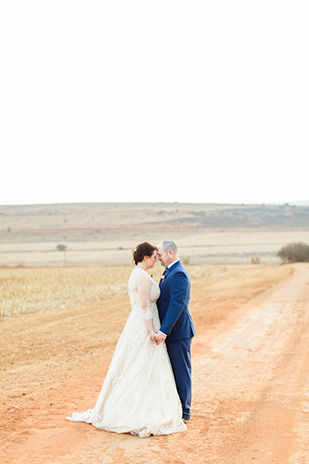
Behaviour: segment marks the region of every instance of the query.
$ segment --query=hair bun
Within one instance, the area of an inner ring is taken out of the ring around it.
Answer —
[[[142,242],[141,244],[137,245],[133,251],[132,257],[135,264],[136,265],[140,262],[142,262],[145,256],[151,257],[152,255],[157,249],[156,247],[152,245],[148,242]]]

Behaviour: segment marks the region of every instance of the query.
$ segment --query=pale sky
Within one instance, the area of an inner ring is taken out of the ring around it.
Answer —
[[[1,162],[0,204],[131,201],[261,203],[309,200],[309,1],[259,0],[148,1],[8,0],[0,2],[0,121],[1,125],[0,146]]]

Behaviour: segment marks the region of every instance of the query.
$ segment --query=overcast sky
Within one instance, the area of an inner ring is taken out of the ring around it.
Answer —
[[[1,72],[0,76],[1,162],[0,204],[121,201],[212,202],[261,203],[309,200],[309,49],[309,1],[244,0],[130,1],[7,0],[0,3]]]

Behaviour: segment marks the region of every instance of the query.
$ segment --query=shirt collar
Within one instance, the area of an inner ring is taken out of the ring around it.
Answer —
[[[179,261],[180,261],[179,257],[178,259],[171,263],[167,266],[167,269],[170,269],[173,265]]]

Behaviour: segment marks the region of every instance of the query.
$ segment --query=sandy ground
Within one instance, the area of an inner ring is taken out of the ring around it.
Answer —
[[[2,378],[1,431],[0,464],[59,464],[148,463],[154,460],[176,464],[189,462],[219,464],[277,463],[305,464],[309,462],[309,438],[308,434],[309,400],[308,372],[309,368],[308,340],[309,336],[309,265],[293,265],[293,273],[280,269],[280,279],[268,278],[267,282],[259,280],[255,285],[250,283],[250,276],[233,287],[227,284],[214,288],[211,299],[204,290],[203,278],[195,279],[195,292],[192,299],[192,311],[197,328],[192,350],[194,395],[192,409],[192,417],[186,432],[164,437],[151,437],[146,439],[100,431],[88,424],[67,422],[65,416],[94,406],[122,326],[119,322],[119,314],[127,300],[123,296],[87,306],[87,311],[77,308],[67,309],[60,314],[52,310],[42,314],[26,314],[1,322],[6,362]],[[206,304],[212,308],[211,317],[207,317]],[[108,325],[103,322],[108,315]],[[19,350],[12,349],[18,344]]]

